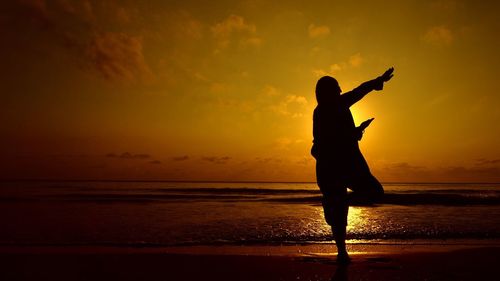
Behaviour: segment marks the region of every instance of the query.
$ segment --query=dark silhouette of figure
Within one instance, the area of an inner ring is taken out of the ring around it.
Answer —
[[[333,235],[338,251],[337,262],[347,264],[350,260],[346,248],[346,231],[348,210],[349,206],[347,192],[347,188],[351,189],[355,198],[364,202],[376,202],[384,193],[383,187],[372,174],[359,148],[358,142],[362,137],[363,132],[373,119],[366,120],[357,128],[350,110],[351,106],[360,100],[367,94],[373,90],[383,90],[383,84],[392,78],[394,69],[390,68],[378,78],[365,82],[353,90],[343,94],[337,80],[329,76],[325,76],[319,79],[316,86],[316,97],[318,104],[314,111],[313,120],[313,144],[311,153],[316,160],[316,169],[317,183],[323,195],[322,202],[326,221],[332,228]]]
[[[346,264],[339,264],[339,265],[336,269],[334,274],[331,279],[331,281],[348,281],[348,265]]]

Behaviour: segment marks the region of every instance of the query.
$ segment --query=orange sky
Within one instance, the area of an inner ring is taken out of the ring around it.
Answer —
[[[361,147],[375,175],[382,181],[455,181],[500,182],[500,101],[498,76],[500,31],[497,13],[500,4],[493,1],[310,1],[230,1],[123,1],[17,0],[4,4],[0,14],[1,54],[1,155],[0,178],[195,180],[314,181],[314,160],[309,154],[312,138],[312,111],[316,104],[314,93],[315,81],[324,74],[338,78],[343,90],[348,90],[394,66],[395,76],[382,92],[374,92],[352,108],[356,124],[375,116],[361,143]]]

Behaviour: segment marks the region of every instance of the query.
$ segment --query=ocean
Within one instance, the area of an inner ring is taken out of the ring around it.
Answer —
[[[0,244],[6,246],[96,246],[159,247],[185,245],[230,245],[331,243],[331,230],[324,220],[319,191],[315,183],[274,183],[152,182],[43,181],[39,182],[0,182]],[[470,243],[498,243],[500,239],[500,184],[471,184],[457,183],[435,184],[385,183],[386,194],[382,202],[369,206],[351,206],[349,212],[348,243],[452,243],[459,241]]]

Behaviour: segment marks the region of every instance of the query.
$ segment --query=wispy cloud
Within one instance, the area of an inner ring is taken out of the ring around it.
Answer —
[[[365,60],[363,56],[358,52],[348,57],[346,61],[331,64],[327,69],[313,69],[313,74],[318,77],[325,76],[334,76],[340,72],[347,69],[357,68],[361,66],[363,64]]]
[[[225,164],[232,158],[228,156],[219,157],[215,156],[208,156],[206,157],[202,157],[202,160],[205,161],[210,162],[216,164]]]
[[[299,145],[303,145],[304,144],[304,140],[303,139],[299,139],[287,137],[281,137],[274,140],[274,142],[275,148],[278,149],[288,150],[293,146]]]
[[[413,165],[407,162],[398,162],[396,163],[391,163],[386,166],[386,169],[395,170],[405,171],[412,170],[421,170],[426,169],[422,166]]]
[[[481,166],[488,165],[500,164],[500,159],[491,159],[479,158],[481,159],[477,159],[476,164],[477,165]]]
[[[360,53],[353,54],[355,55],[350,56],[348,61],[350,66],[354,67],[358,67],[361,66],[364,60]]]
[[[447,178],[451,179],[455,181],[465,181],[494,182],[498,182],[500,179],[500,168],[497,166],[479,166],[471,167],[457,166],[452,167],[448,167],[442,170],[442,174],[441,178]]]
[[[142,37],[119,31],[121,26],[131,21],[131,14],[122,4],[115,2],[98,4],[90,1],[74,1],[60,0],[56,1],[34,0],[18,0],[11,4],[13,8],[9,16],[2,19],[7,25],[16,26],[16,30],[28,33],[36,32],[37,40],[43,40],[52,47],[41,51],[51,52],[63,50],[76,59],[80,68],[101,76],[110,81],[131,82],[149,82],[153,77],[153,73],[144,58]],[[4,36],[11,36],[12,41],[20,40],[17,34],[9,33]],[[27,48],[33,48],[33,52],[41,52],[32,46],[23,46]]]
[[[248,24],[242,16],[234,15],[230,15],[229,17],[211,27],[211,30],[217,44],[217,51],[227,48],[231,45],[236,43],[239,47],[254,46],[260,46],[263,40],[257,35],[256,26],[253,24]]]
[[[263,164],[268,163],[272,161],[276,161],[277,160],[276,158],[268,157],[260,158],[262,157],[256,157],[254,160],[260,164]]]
[[[172,158],[173,161],[185,161],[189,159],[189,156],[188,155],[185,155],[181,156],[177,156]]]
[[[449,28],[444,25],[440,25],[438,26],[434,26],[429,28],[422,37],[422,40],[427,43],[436,46],[440,47],[447,46],[451,45],[454,39],[452,32]]]
[[[306,157],[303,157],[295,162],[298,164],[304,166],[310,166],[314,163],[314,159],[310,156]]]
[[[328,36],[330,33],[330,29],[328,26],[324,25],[320,25],[318,26],[314,24],[310,24],[308,28],[308,33],[310,38],[320,38]]]
[[[153,77],[152,71],[144,60],[142,38],[128,35],[124,33],[112,33],[108,32],[95,35],[92,39],[87,48],[86,53],[90,61],[99,72],[106,78],[112,80],[119,80],[136,82],[139,81],[150,81]]]
[[[111,158],[130,159],[147,159],[151,157],[149,154],[133,154],[128,152],[124,152],[120,154],[110,153],[106,154],[106,157]]]
[[[275,113],[286,116],[289,116],[293,118],[302,117],[305,111],[307,103],[307,99],[303,96],[295,95],[287,95],[280,101],[276,104],[270,107]]]
[[[445,93],[434,96],[429,102],[428,102],[423,105],[427,108],[433,108],[437,106],[439,106],[446,102],[446,101],[450,99],[451,95],[448,93]]]
[[[376,168],[376,174],[382,175],[391,181],[402,181],[431,182],[435,181],[466,182],[498,182],[500,179],[500,167],[497,165],[500,163],[500,159],[494,159],[490,160],[486,159],[480,159],[468,166],[464,165],[436,167],[431,167],[416,165],[406,162],[387,163],[381,167]]]

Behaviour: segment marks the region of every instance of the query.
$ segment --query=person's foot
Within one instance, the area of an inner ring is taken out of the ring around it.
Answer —
[[[343,264],[345,265],[350,263],[351,261],[351,260],[347,252],[342,252],[338,253],[336,262],[339,264]]]

